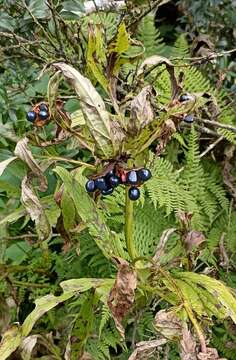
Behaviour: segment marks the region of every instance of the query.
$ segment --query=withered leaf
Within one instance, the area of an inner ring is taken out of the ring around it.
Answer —
[[[207,352],[206,353],[204,352],[205,353],[200,352],[197,356],[197,359],[200,360],[228,360],[225,358],[220,358],[216,349],[214,348],[207,348]],[[190,357],[189,359],[190,360]],[[192,357],[191,359],[192,360]]]
[[[169,120],[166,120],[162,127],[159,137],[159,143],[156,148],[156,155],[159,156],[165,148],[167,144],[171,138],[174,132],[176,132],[176,128],[174,123],[171,119],[167,119]]]
[[[191,252],[190,251],[195,247],[199,247],[198,246],[205,241],[205,237],[202,232],[193,230],[191,231],[189,231],[184,237],[184,241],[187,251]]]
[[[124,329],[121,322],[124,317],[130,310],[134,301],[135,294],[135,290],[137,285],[137,276],[135,271],[131,268],[129,263],[125,260],[121,258],[115,258],[118,265],[118,271],[115,283],[109,295],[108,301],[108,305],[110,309],[115,322],[117,328],[122,337],[124,338]]]
[[[151,351],[152,353],[154,349],[166,344],[167,340],[162,338],[162,339],[148,341],[144,341],[136,344],[136,348],[129,358],[127,359],[130,360],[142,360],[149,359],[149,355]]]
[[[180,342],[180,354],[181,360],[197,360],[196,347],[196,342],[191,333],[188,329],[186,325],[184,325],[182,329],[182,339]]]
[[[160,238],[160,240],[155,252],[155,255],[153,257],[153,261],[156,262],[159,260],[164,252],[164,249],[167,242],[170,237],[176,230],[175,228],[169,228],[171,229],[164,230]]]
[[[47,181],[40,167],[35,160],[29,148],[28,149],[28,144],[29,140],[25,137],[17,143],[14,153],[19,158],[28,165],[34,175],[39,179],[40,183],[39,190],[42,191],[46,191],[47,187]]]
[[[170,340],[176,340],[180,338],[182,334],[182,324],[180,320],[177,316],[174,310],[169,310],[171,311],[165,310],[161,310],[156,314],[155,318],[154,325],[156,329],[161,335]]]
[[[138,95],[131,101],[130,108],[130,118],[128,126],[128,131],[129,129],[130,133],[136,134],[142,128],[154,120],[154,112],[150,100],[153,95],[154,90],[153,90],[152,86],[148,85],[149,86],[144,87]]]
[[[176,98],[178,96],[180,89],[181,91],[181,87],[178,83],[177,79],[175,75],[174,65],[173,64],[168,58],[156,55],[154,55],[145,59],[139,68],[137,72],[137,76],[139,76],[143,74],[150,69],[152,70],[156,67],[164,64],[166,66],[166,70],[168,71],[170,78],[172,90],[172,100]]]
[[[26,175],[22,181],[22,186],[21,201],[32,220],[35,221],[36,228],[40,242],[41,241],[45,240],[50,236],[51,232],[51,228],[48,220],[46,216],[43,208],[33,189],[32,185],[30,184],[30,180]]]

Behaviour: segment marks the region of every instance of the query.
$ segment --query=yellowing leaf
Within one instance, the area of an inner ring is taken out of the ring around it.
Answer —
[[[4,333],[0,344],[0,359],[3,360],[7,359],[10,355],[12,353],[17,349],[21,342],[22,337],[21,332],[21,331],[18,325],[13,325],[11,328]]]
[[[102,86],[107,93],[108,86],[108,82],[107,79],[104,74],[105,68],[102,66],[106,63],[105,48],[101,28],[99,25],[95,25],[89,24],[89,35],[87,51],[87,64],[88,68],[92,73],[96,81],[98,81]]]
[[[110,158],[114,156],[113,141],[111,133],[110,114],[106,110],[105,105],[101,97],[94,87],[89,79],[83,76],[75,69],[71,66],[64,63],[57,63],[53,65],[57,69],[61,70],[67,80],[74,88],[81,102],[81,108],[83,112],[88,129],[95,142],[95,151],[100,157],[105,158]]]
[[[110,52],[115,52],[119,54],[119,55],[127,51],[129,47],[129,35],[126,30],[125,23],[123,22],[119,25],[117,36],[115,40],[111,45],[110,50]]]

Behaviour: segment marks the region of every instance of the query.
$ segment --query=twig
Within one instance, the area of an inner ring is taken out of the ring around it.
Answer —
[[[158,0],[154,2],[154,4],[145,11],[137,18],[131,23],[127,25],[127,30],[131,28],[137,24],[147,15],[151,12],[157,7],[161,6],[169,2],[170,0]]]
[[[212,151],[213,148],[220,142],[224,139],[224,136],[223,135],[220,137],[214,142],[207,147],[207,149],[200,154],[200,158],[204,157],[208,152]]]
[[[204,119],[197,119],[198,121],[208,125],[211,125],[215,127],[226,129],[231,131],[235,133],[236,133],[236,127],[232,126],[233,125],[223,124],[216,121]]]
[[[231,54],[235,52],[236,52],[236,48],[233,48],[233,49],[225,51],[224,51],[217,53],[213,53],[209,55],[198,57],[176,57],[170,58],[171,61],[180,60],[187,61],[191,61],[195,62],[196,61],[209,60],[209,61],[214,59],[220,57]]]

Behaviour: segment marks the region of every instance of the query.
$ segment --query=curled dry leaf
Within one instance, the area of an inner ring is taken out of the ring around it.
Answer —
[[[25,137],[17,143],[14,153],[19,158],[28,165],[34,175],[38,178],[40,182],[40,186],[39,187],[40,191],[46,191],[47,187],[47,181],[40,167],[35,160],[29,148],[28,149],[28,144],[29,140]]]
[[[180,320],[177,316],[174,310],[169,311],[165,310],[161,310],[156,314],[155,318],[154,325],[157,331],[166,338],[170,340],[176,340],[180,338],[182,333],[182,324]]]
[[[184,241],[187,251],[190,252],[193,248],[197,247],[206,240],[205,237],[202,232],[193,230],[188,232],[187,233],[184,237]]]
[[[32,356],[32,352],[36,344],[38,339],[38,335],[32,335],[23,339],[23,340],[20,347],[21,351],[21,355],[22,359],[26,360],[30,360],[32,359],[31,354]]]
[[[21,198],[22,203],[25,207],[32,220],[35,221],[37,233],[40,241],[46,240],[49,237],[51,233],[51,228],[42,206],[39,200],[35,194],[32,186],[28,177],[26,176],[23,180],[21,185],[22,189]]]
[[[131,268],[129,263],[125,260],[121,258],[116,258],[118,265],[118,271],[115,283],[109,295],[108,301],[108,305],[110,309],[115,322],[117,328],[123,338],[124,338],[124,329],[121,323],[122,320],[131,308],[134,301],[135,294],[135,290],[137,285],[137,276],[135,271]]]
[[[197,359],[200,360],[228,360],[225,358],[220,358],[216,349],[214,348],[207,348],[207,352],[206,353],[202,353],[202,352],[197,355]],[[190,360],[190,357],[189,359]],[[192,360],[192,357],[191,359]]]
[[[172,90],[172,100],[174,99],[178,96],[180,89],[181,91],[181,87],[178,83],[177,79],[175,75],[174,66],[173,64],[168,58],[156,55],[154,55],[150,57],[146,58],[139,68],[137,72],[137,76],[147,73],[158,66],[165,64],[163,65],[165,65],[170,77],[171,84]]]
[[[95,142],[96,147],[95,152],[101,156],[105,158],[109,158],[114,155],[113,146],[113,140],[111,135],[110,120],[110,114],[106,110],[105,105],[100,95],[96,90],[89,79],[80,74],[80,72],[75,69],[71,66],[64,63],[55,63],[54,66],[57,69],[61,71],[67,80],[74,88],[80,100],[81,109],[84,115],[87,127],[89,131]]]
[[[3,360],[8,359],[11,353],[12,353],[17,349],[20,344],[22,339],[22,335],[20,329],[21,328],[17,325],[14,325],[4,333],[1,340],[0,347],[0,359]]]
[[[153,86],[147,85],[149,86],[144,87],[138,95],[131,101],[130,108],[130,118],[129,122],[128,129],[130,133],[135,134],[139,132],[139,130],[154,120],[154,112],[151,103],[151,98],[153,95],[154,91],[152,87]]]
[[[184,325],[182,329],[182,339],[180,342],[180,354],[181,360],[197,360],[196,349],[196,342],[191,333],[188,329],[186,325]]]
[[[146,342],[144,341],[136,344],[136,348],[129,358],[128,360],[143,360],[147,359],[147,360],[151,357],[149,357],[150,353],[152,353],[154,349],[160,347],[165,344],[166,344],[167,340],[162,338],[162,339],[147,341]]]
[[[164,249],[167,242],[170,237],[176,230],[175,228],[171,228],[171,229],[164,230],[162,234],[158,245],[156,249],[155,254],[153,257],[153,261],[155,262],[159,261],[159,260],[163,254],[164,253]]]
[[[159,156],[165,148],[167,144],[171,138],[173,134],[174,133],[176,132],[176,128],[174,123],[171,119],[167,119],[169,120],[166,120],[162,127],[161,131],[159,135],[159,143],[156,148],[156,155]]]

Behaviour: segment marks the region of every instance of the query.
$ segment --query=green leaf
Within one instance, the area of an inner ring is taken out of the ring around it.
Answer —
[[[58,71],[51,77],[48,83],[47,92],[47,96],[48,100],[49,108],[51,112],[55,111],[55,105],[57,98],[58,89],[61,79],[61,75],[60,71]]]
[[[20,345],[22,338],[22,336],[21,331],[18,325],[13,325],[11,328],[4,333],[0,344],[0,359],[3,360],[7,359],[18,347]]]
[[[105,105],[101,97],[92,84],[89,79],[83,76],[75,69],[69,65],[62,63],[57,63],[53,65],[57,69],[61,70],[65,77],[75,90],[81,102],[81,108],[84,114],[85,120],[90,133],[93,138],[95,142],[95,153],[101,157],[106,158],[110,158],[114,156],[113,143],[110,120],[110,115],[106,110]]]
[[[31,0],[29,3],[28,7],[30,11],[34,16],[34,17],[38,19],[42,19],[49,18],[50,14],[49,7],[48,9],[47,2],[44,0]],[[32,18],[31,17],[29,13],[27,11],[26,14],[24,16],[24,20],[28,20]]]
[[[66,231],[68,231],[74,228],[75,224],[75,207],[72,199],[68,192],[69,191],[64,191],[62,197],[61,204],[63,219],[63,223]]]
[[[60,285],[62,288],[64,292],[79,292],[83,291],[83,292],[88,290],[91,288],[96,288],[100,294],[101,296],[101,292],[99,292],[99,288],[104,288],[109,287],[109,290],[113,285],[115,280],[107,278],[107,279],[86,278],[82,278],[80,279],[72,279],[61,282]]]
[[[193,273],[189,272],[177,273],[177,276],[185,281],[188,281],[196,284],[204,288],[214,297],[218,304],[218,307],[223,306],[227,311],[226,315],[230,317],[236,324],[236,299],[231,292],[229,288],[225,286],[223,282],[210,277],[206,275]]]
[[[78,214],[81,218],[88,228],[90,234],[94,239],[99,247],[107,258],[114,256],[124,256],[124,252],[119,235],[111,231],[108,227],[106,223],[104,215],[102,211],[100,211],[93,199],[88,195],[84,188],[84,184],[79,183],[75,178],[72,178],[69,172],[63,168],[57,166],[54,170],[61,178],[63,180],[64,186],[69,193],[73,199]]]
[[[125,23],[123,22],[119,25],[118,32],[115,41],[112,43],[111,43],[109,51],[118,53],[120,55],[127,51],[129,47],[130,43],[129,35],[126,30]]]
[[[89,24],[88,42],[87,53],[87,66],[89,71],[91,71],[94,77],[102,86],[107,93],[108,91],[108,83],[107,79],[104,74],[105,70],[104,66],[106,63],[106,59],[104,41],[101,29],[102,28],[98,25],[93,26],[92,24]]]
[[[60,12],[60,13],[63,18],[67,20],[72,20],[79,19],[83,16],[85,15],[85,10],[83,2],[80,0],[71,0],[69,1],[64,1],[62,5],[64,6]]]

